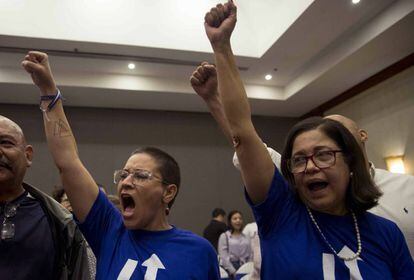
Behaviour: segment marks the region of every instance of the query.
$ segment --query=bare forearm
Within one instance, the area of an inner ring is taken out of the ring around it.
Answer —
[[[53,109],[43,114],[44,126],[49,149],[56,164],[59,170],[69,168],[72,163],[78,159],[78,155],[77,146],[72,132],[69,124],[65,115],[61,100],[59,100]],[[44,106],[48,104],[42,104]]]
[[[47,54],[36,51],[29,51],[22,62],[22,66],[31,76],[34,83],[41,91],[41,106],[43,113],[45,132],[49,149],[61,176],[63,186],[72,205],[73,210],[80,221],[85,219],[95,200],[98,194],[98,189],[92,177],[80,161],[75,140],[69,124],[66,118],[61,100],[50,67]]]
[[[221,130],[230,144],[232,144],[232,135],[230,127],[227,119],[224,112],[222,103],[219,98],[213,98],[215,99],[205,100],[210,112]],[[218,93],[214,96],[218,96],[219,94]]]
[[[219,91],[221,93],[221,97],[226,117],[231,130],[233,133],[237,133],[241,127],[245,126],[247,122],[251,122],[251,111],[247,96],[232,52],[230,44],[228,44],[220,48],[215,48],[215,59],[217,67]],[[237,107],[233,105],[237,103]]]
[[[241,167],[243,180],[245,184],[248,194],[254,203],[261,203],[265,198],[273,176],[273,164],[268,154],[254,128],[251,118],[251,112],[248,99],[229,44],[225,48],[215,49],[215,55],[218,74],[219,88],[224,109],[230,128],[231,136]]]
[[[48,146],[56,165],[59,170],[63,186],[71,203],[76,216],[81,222],[85,219],[91,208],[98,194],[98,189],[92,177],[83,165],[80,160],[75,139],[67,119],[65,115],[61,100],[59,100],[51,110],[43,114],[45,130]]]

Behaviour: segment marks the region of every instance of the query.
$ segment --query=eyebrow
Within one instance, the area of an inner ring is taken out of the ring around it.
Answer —
[[[313,148],[313,153],[321,151],[326,149],[327,150],[336,150],[340,148],[327,146],[320,145],[322,146],[317,146]],[[292,157],[298,155],[304,155],[308,154],[306,153],[302,150],[301,150],[297,152],[293,154],[292,153]]]

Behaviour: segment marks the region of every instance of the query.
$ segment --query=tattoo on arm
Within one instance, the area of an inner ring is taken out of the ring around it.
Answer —
[[[55,120],[54,129],[53,135],[55,136],[62,137],[66,137],[71,136],[71,132],[69,126],[63,120],[59,119],[60,120],[56,121]]]

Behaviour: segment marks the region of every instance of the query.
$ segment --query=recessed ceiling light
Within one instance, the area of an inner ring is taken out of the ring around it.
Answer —
[[[272,75],[268,74],[265,76],[266,81],[267,80],[271,80],[272,79]]]
[[[361,1],[359,0],[352,0],[353,5],[354,4],[357,4]]]
[[[129,63],[128,66],[128,68],[132,70],[133,69],[135,69],[135,64],[133,63]]]

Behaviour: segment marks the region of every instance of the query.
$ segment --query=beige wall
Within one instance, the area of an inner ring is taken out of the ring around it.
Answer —
[[[110,192],[114,192],[112,181],[113,170],[122,168],[130,153],[138,147],[151,145],[162,148],[175,157],[181,167],[182,179],[182,186],[176,202],[171,211],[171,220],[173,224],[200,234],[204,226],[209,222],[212,208],[221,207],[228,211],[238,209],[244,213],[246,221],[252,221],[253,217],[249,208],[245,201],[242,184],[239,173],[234,168],[231,162],[233,152],[214,122],[210,115],[201,113],[187,113],[152,111],[99,109],[89,108],[65,108],[77,140],[81,159],[97,182],[104,184]],[[59,177],[48,151],[44,135],[41,114],[37,106],[0,105],[0,114],[9,117],[21,125],[29,142],[34,146],[35,152],[34,162],[26,177],[26,181],[50,193],[54,185],[59,183]],[[296,119],[286,118],[263,118],[254,118],[256,127],[263,140],[281,151],[286,133]]]
[[[360,127],[367,130],[369,137],[367,145],[368,158],[379,168],[386,168],[384,157],[405,154],[405,165],[407,173],[414,175],[414,67],[411,67],[391,78],[326,112],[326,114],[342,114],[356,121]]]

